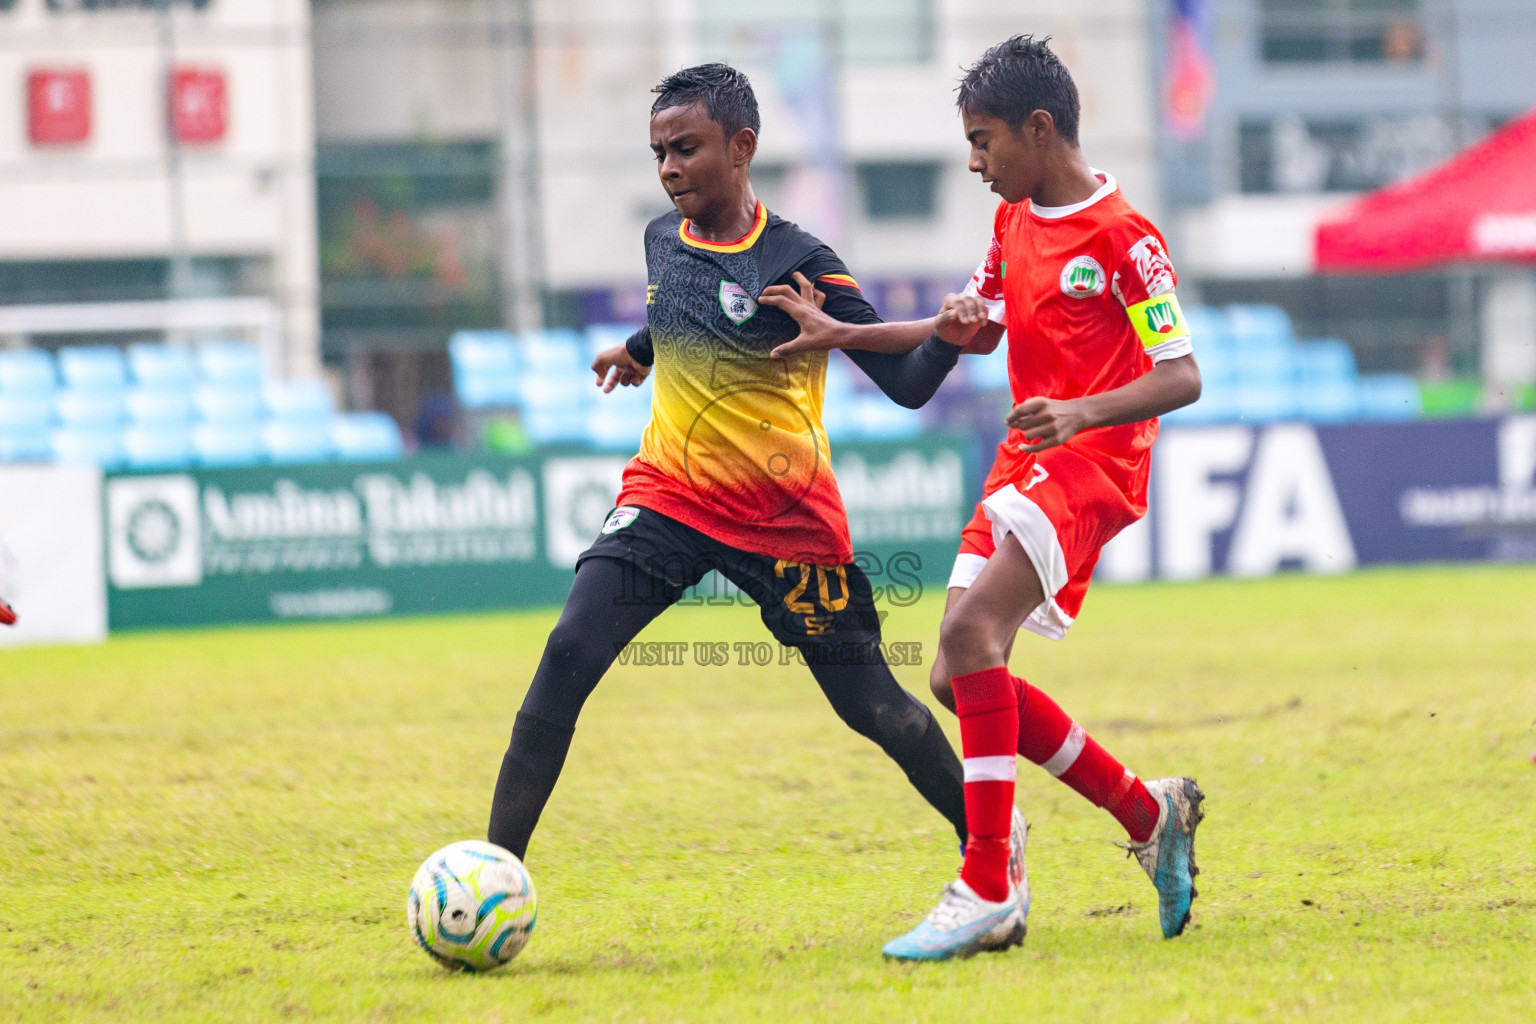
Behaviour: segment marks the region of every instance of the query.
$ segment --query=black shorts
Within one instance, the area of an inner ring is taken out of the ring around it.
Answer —
[[[611,558],[629,567],[618,602],[672,604],[713,570],[719,572],[758,605],[764,624],[783,645],[799,648],[808,659],[862,661],[878,656],[880,617],[875,608],[870,581],[858,565],[825,566],[796,563],[734,548],[654,510],[632,505],[613,509],[596,541],[578,558],[577,569],[588,558]]]

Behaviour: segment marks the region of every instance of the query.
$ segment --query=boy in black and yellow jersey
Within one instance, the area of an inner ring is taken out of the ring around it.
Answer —
[[[652,110],[651,139],[661,181],[676,209],[652,221],[644,235],[649,278],[647,326],[592,365],[606,390],[656,374],[652,418],[601,534],[578,561],[575,581],[520,711],[495,792],[488,839],[521,857],[565,760],[580,708],[623,646],[712,569],[719,572],[758,603],[764,623],[780,642],[798,649],[838,715],[896,760],[917,790],[966,838],[961,764],[929,710],[897,684],[879,651],[880,625],[869,580],[856,564],[821,417],[827,352],[804,352],[774,359],[773,351],[798,335],[796,321],[777,306],[773,288],[796,287],[837,320],[876,324],[880,320],[832,249],[758,203],[748,176],[759,124],[756,100],[744,75],[722,64],[689,68],[662,81]],[[894,400],[913,408],[929,400],[986,316],[981,303],[955,296],[931,325],[936,334],[903,355],[858,350],[848,355]]]

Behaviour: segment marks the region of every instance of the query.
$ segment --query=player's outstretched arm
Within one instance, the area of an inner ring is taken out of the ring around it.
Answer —
[[[987,326],[985,304],[973,296],[949,295],[937,317],[917,321],[882,323],[846,323],[827,314],[813,296],[819,295],[805,276],[797,271],[794,276],[797,286],[771,285],[759,297],[759,302],[781,309],[795,319],[800,328],[799,336],[773,349],[771,355],[779,359],[798,352],[844,349],[899,355],[912,351],[935,334],[948,344],[964,348]]]
[[[1150,372],[1123,386],[1103,393],[1065,400],[1033,397],[1017,405],[1007,416],[1007,426],[1022,431],[1028,443],[1021,447],[1021,451],[1034,452],[1061,445],[1083,430],[1139,422],[1163,415],[1197,400],[1201,392],[1201,378],[1193,356],[1187,355],[1156,363]]]

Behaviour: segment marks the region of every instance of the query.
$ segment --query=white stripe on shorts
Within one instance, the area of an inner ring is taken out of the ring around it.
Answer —
[[[963,760],[965,782],[986,781],[1012,781],[1016,780],[1017,762],[1016,755],[967,758]]]
[[[1060,748],[1043,766],[1052,776],[1059,777],[1073,765],[1083,750],[1087,737],[1084,729],[1074,721],[1070,727],[1068,735]]]

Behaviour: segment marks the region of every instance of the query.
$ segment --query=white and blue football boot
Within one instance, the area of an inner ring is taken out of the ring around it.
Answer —
[[[1002,902],[984,901],[963,879],[957,878],[947,885],[938,904],[917,928],[885,945],[882,951],[887,958],[912,961],[936,961],[969,957],[985,950],[1003,950],[1022,943],[1025,935],[1027,907],[1013,888]]]
[[[1160,923],[1165,939],[1181,935],[1190,918],[1192,904],[1197,894],[1193,879],[1198,873],[1193,846],[1196,828],[1203,818],[1202,806],[1204,795],[1192,778],[1178,777],[1145,782],[1148,793],[1159,803],[1159,817],[1152,835],[1146,842],[1124,844],[1129,854],[1133,854],[1158,891]]]
[[[1027,919],[1030,903],[1030,891],[1025,860],[1028,825],[1023,814],[1018,808],[1013,807],[1010,835],[1010,855],[1008,865],[1008,875],[1011,886],[1016,889],[1023,906],[1023,914]]]

